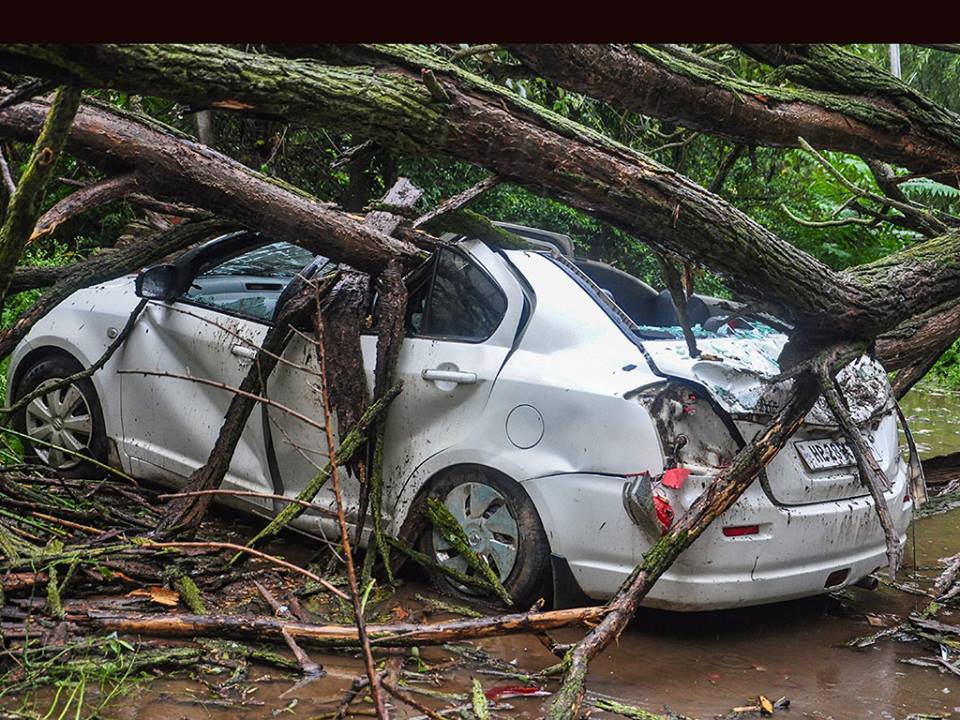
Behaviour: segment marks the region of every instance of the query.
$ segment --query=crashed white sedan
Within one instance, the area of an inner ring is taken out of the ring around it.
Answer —
[[[735,316],[722,301],[694,296],[688,308],[703,356],[689,358],[669,295],[605,264],[573,258],[568,237],[508,225],[531,242],[530,250],[503,250],[469,239],[441,251],[410,277],[406,332],[396,371],[404,389],[389,410],[386,433],[384,517],[390,533],[399,533],[412,508],[429,495],[440,498],[462,524],[473,547],[489,561],[520,606],[552,591],[556,606],[611,597],[674,516],[679,516],[784,400],[786,385],[770,385],[786,336],[769,321]],[[230,390],[168,375],[210,379],[229,387],[239,386],[285,290],[306,265],[323,272],[324,264],[301,247],[237,232],[204,244],[166,265],[77,292],[38,323],[12,355],[8,386],[13,400],[97,362],[142,297],[152,298],[122,348],[91,378],[39,396],[14,418],[34,457],[65,473],[89,473],[76,450],[139,477],[180,484],[208,458],[232,395]],[[859,582],[885,562],[884,536],[867,491],[835,422],[821,400],[800,430],[737,503],[706,531],[653,587],[644,604],[678,610],[727,608],[809,596]],[[261,405],[250,417],[223,488],[294,496],[326,461],[325,433],[274,406]],[[914,511],[899,443],[896,409],[883,368],[864,357],[841,374],[852,409],[892,486],[885,497],[901,539]],[[297,337],[266,385],[268,398],[312,418],[322,418],[314,343]],[[426,530],[419,544],[440,563],[468,574],[468,563],[436,533]],[[313,536],[338,537],[330,514],[306,512],[294,525]],[[262,514],[278,512],[281,502],[249,496],[229,501]],[[372,387],[376,335],[361,338],[368,383]],[[345,499],[355,522],[360,485],[346,478]],[[315,501],[333,507],[332,490],[325,486]],[[471,591],[438,575],[454,593]],[[169,374],[165,377],[120,371],[143,370]]]

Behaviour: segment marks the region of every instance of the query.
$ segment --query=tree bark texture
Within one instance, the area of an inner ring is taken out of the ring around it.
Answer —
[[[960,235],[949,234],[868,265],[838,273],[765,229],[729,204],[679,174],[638,153],[415,48],[403,46],[351,46],[339,49],[338,62],[364,62],[359,66],[328,65],[309,59],[287,59],[246,53],[221,46],[5,46],[0,57],[28,63],[33,71],[136,92],[153,92],[193,105],[240,109],[318,125],[348,128],[402,151],[436,152],[485,166],[504,178],[588,212],[656,246],[704,264],[725,276],[734,290],[781,305],[784,315],[820,344],[840,337],[869,338],[956,295],[960,280]],[[0,131],[5,130],[5,120],[17,107],[0,115]]]
[[[0,228],[0,306],[5,297],[12,275],[39,216],[47,185],[59,157],[64,148],[72,122],[79,106],[81,92],[79,88],[67,86],[57,90],[35,144],[26,168],[9,202],[3,224]]]
[[[71,152],[99,164],[131,170],[143,169],[139,176],[141,191],[158,198],[176,200],[201,207],[272,237],[301,245],[319,254],[363,270],[377,272],[385,267],[389,259],[398,257],[414,263],[420,254],[416,248],[363,225],[353,218],[293,187],[267,177],[205,146],[176,136],[139,120],[85,103],[77,113],[68,145]],[[44,102],[33,101],[0,111],[0,134],[28,140],[38,134],[48,107]]]
[[[796,148],[799,135],[816,147],[884,159],[923,173],[935,174],[960,167],[960,136],[941,133],[925,123],[914,109],[906,105],[899,107],[886,95],[869,97],[858,87],[816,89],[773,85],[745,80],[679,57],[655,45],[540,44],[532,45],[505,45],[507,49],[537,74],[566,88],[575,88],[591,97],[612,102],[627,109],[745,144]],[[873,72],[892,77],[872,65]]]

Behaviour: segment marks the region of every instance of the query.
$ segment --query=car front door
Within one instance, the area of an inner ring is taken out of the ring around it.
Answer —
[[[120,367],[129,372],[121,374],[122,448],[130,458],[132,471],[141,476],[183,480],[207,461],[236,388],[241,384],[267,331],[278,296],[291,279],[313,256],[308,252],[289,243],[264,243],[228,258],[218,258],[198,268],[188,290],[172,303],[150,302],[121,350]],[[250,416],[222,487],[267,492],[271,491],[261,413],[255,410]],[[273,506],[271,501],[247,498],[247,502],[270,510]]]

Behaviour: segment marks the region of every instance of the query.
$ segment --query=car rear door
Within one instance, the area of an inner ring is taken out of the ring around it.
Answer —
[[[495,379],[513,344],[523,311],[524,299],[522,290],[503,259],[480,242],[470,242],[462,249],[446,249],[438,253],[427,270],[411,284],[406,319],[406,336],[402,344],[396,368],[396,378],[403,381],[403,390],[389,408],[384,457],[385,497],[389,499],[424,459],[460,442],[473,430],[490,394]],[[279,473],[285,494],[296,495],[327,461],[324,433],[273,406],[267,410]],[[270,398],[311,418],[323,418],[315,350],[310,343],[299,337],[288,347],[285,357],[291,364],[278,367],[270,381]],[[304,529],[336,534],[335,524],[328,514],[307,512],[295,523]],[[376,335],[371,333],[360,338],[368,388],[372,388],[376,354]],[[354,520],[360,488],[356,478],[342,471],[341,480],[349,516]],[[329,481],[314,501],[332,510],[335,505]]]
[[[256,247],[200,269],[188,290],[173,303],[150,302],[122,349],[118,367],[145,373],[121,373],[122,449],[130,456],[133,473],[145,477],[186,478],[208,459],[233,396],[231,389],[240,386],[268,329],[277,298],[292,277],[313,255],[295,245],[263,242]],[[257,409],[250,416],[222,487],[269,493],[272,487],[269,476],[261,413]],[[266,500],[246,499],[249,503],[269,509],[274,505]]]

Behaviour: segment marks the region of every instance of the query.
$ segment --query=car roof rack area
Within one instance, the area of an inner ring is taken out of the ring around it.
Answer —
[[[574,257],[574,247],[571,238],[567,235],[511,223],[495,221],[493,224],[522,238],[535,247],[545,250],[556,250],[562,255],[570,258]]]

